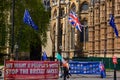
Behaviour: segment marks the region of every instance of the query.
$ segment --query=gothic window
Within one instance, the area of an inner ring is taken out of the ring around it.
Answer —
[[[53,36],[54,39],[52,40],[55,40],[56,30],[56,24],[54,24],[53,29],[53,34],[54,38]]]
[[[120,1],[118,0],[117,4],[116,2],[117,6],[117,14],[120,14]]]
[[[64,8],[61,8],[60,11],[60,16],[64,16],[65,12]]]
[[[46,6],[50,6],[50,2],[46,0],[44,0],[44,5]]]
[[[53,18],[55,18],[57,15],[57,10],[55,10],[53,14]]]
[[[82,32],[80,34],[80,42],[83,42],[84,40],[84,32],[83,34],[84,29],[82,27]]]
[[[85,37],[85,41],[84,39],[85,42],[88,41],[88,25],[87,20],[84,20],[83,24],[85,25],[85,30],[84,31],[85,35],[84,33]]]
[[[84,28],[83,26],[82,31],[80,35],[80,42],[82,42],[86,41],[84,42],[88,41],[88,27],[87,20],[83,20],[83,22]]]
[[[44,3],[43,1],[45,9],[46,11],[50,9],[50,1],[48,0],[44,0]]]
[[[50,2],[48,0],[47,5],[50,6]]]
[[[88,3],[86,2],[84,2],[81,7],[81,11],[87,11],[88,9]]]
[[[71,33],[72,31],[71,36],[71,49],[74,49],[75,37],[75,28],[71,28]]]
[[[63,23],[61,23],[60,26],[59,30],[59,34],[60,36],[59,37],[61,45],[62,47],[62,40],[63,28]]]
[[[76,12],[76,7],[74,3],[73,3],[71,7],[71,10],[75,12]]]
[[[56,0],[52,0],[52,2],[53,4],[57,2]]]
[[[56,5],[57,4],[57,0],[52,0],[51,3],[52,1],[52,5]]]

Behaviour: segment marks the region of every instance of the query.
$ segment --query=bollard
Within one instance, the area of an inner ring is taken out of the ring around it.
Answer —
[[[2,76],[2,71],[0,69],[0,76]]]
[[[116,64],[114,64],[114,80],[118,80],[116,78]]]

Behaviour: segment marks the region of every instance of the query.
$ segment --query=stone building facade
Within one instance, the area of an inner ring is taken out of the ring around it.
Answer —
[[[109,25],[110,15],[111,14],[113,14],[115,18],[116,27],[117,27],[119,33],[120,30],[118,26],[120,25],[119,21],[120,17],[120,1],[118,0],[50,0],[51,14],[51,19],[50,23],[51,31],[50,35],[52,40],[52,51],[54,56],[58,51],[60,48],[62,56],[71,58],[74,57],[86,56],[88,57],[92,56],[93,57],[113,57],[111,56],[116,55],[119,57],[120,57],[119,53],[120,51],[120,37],[116,38],[113,28]],[[68,17],[69,13],[72,9],[76,13],[79,18],[82,25],[83,25],[82,30],[82,32],[79,31],[70,25],[68,21]]]
[[[119,33],[120,30],[119,25],[120,25],[119,21],[120,17],[120,1],[118,0],[93,0],[93,2],[90,2],[89,13],[89,18],[88,22],[89,26],[89,40],[88,44],[89,56],[104,57],[112,57],[113,55],[117,55],[115,56],[120,57],[120,37],[116,38],[116,36],[112,27],[109,25],[110,17],[111,13],[114,17],[116,26],[118,30]]]

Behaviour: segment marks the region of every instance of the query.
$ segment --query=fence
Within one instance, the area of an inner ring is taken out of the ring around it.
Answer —
[[[114,69],[114,64],[112,62],[112,58],[108,58],[100,57],[85,57],[77,58],[79,57],[75,57],[71,60],[76,61],[101,61],[105,63],[106,64],[104,64],[106,69]],[[116,66],[116,70],[120,70],[120,66],[119,68],[120,64],[120,58],[117,59],[118,63]]]

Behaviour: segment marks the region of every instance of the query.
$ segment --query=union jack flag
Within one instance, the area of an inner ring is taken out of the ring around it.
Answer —
[[[83,31],[81,30],[82,26],[75,12],[71,11],[70,10],[69,18],[68,19],[71,25],[75,27],[76,27],[76,29],[80,30],[78,31]]]
[[[103,63],[100,63],[100,70],[103,71],[105,70],[104,65]]]

